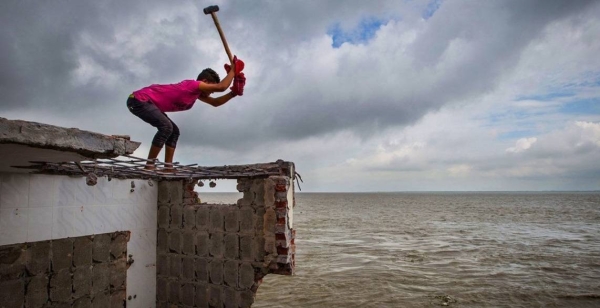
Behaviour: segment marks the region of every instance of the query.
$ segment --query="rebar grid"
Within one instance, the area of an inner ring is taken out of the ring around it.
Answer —
[[[75,175],[91,177],[102,177],[128,179],[180,180],[182,179],[199,180],[253,178],[266,177],[274,175],[284,175],[295,177],[293,163],[280,160],[270,163],[242,165],[230,165],[206,167],[195,164],[183,165],[177,162],[167,164],[156,160],[149,160],[129,155],[125,155],[115,158],[99,159],[76,162],[56,162],[33,161],[31,166],[21,166],[17,168],[33,169],[35,173],[66,175]],[[154,164],[154,170],[146,169],[148,161]]]

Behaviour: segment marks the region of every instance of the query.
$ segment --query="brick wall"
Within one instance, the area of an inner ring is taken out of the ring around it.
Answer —
[[[57,307],[125,307],[126,298],[127,258],[127,243],[129,239],[129,232],[116,232],[112,233],[19,244],[0,246],[0,307],[12,308]]]
[[[158,200],[157,272],[157,307],[231,307],[250,307],[254,301],[257,289],[265,275],[269,273],[292,275],[294,267],[294,247],[292,218],[293,200],[293,181],[283,175],[261,179],[238,179],[238,190],[244,194],[237,204],[228,205],[216,204],[198,204],[197,193],[193,191],[196,182],[178,181],[163,181],[159,183]]]

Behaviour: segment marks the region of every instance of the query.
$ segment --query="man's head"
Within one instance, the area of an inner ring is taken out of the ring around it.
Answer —
[[[215,84],[220,82],[220,78],[218,74],[213,70],[210,68],[206,68],[198,75],[197,80],[198,81],[204,81],[208,83],[215,83]]]

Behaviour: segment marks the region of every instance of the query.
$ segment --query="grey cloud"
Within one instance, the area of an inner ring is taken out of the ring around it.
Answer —
[[[359,133],[374,133],[380,128],[396,125],[405,125],[413,123],[426,113],[441,106],[492,90],[497,79],[515,65],[523,48],[540,36],[541,32],[549,23],[581,12],[592,5],[592,1],[521,1],[499,2],[463,1],[443,4],[439,11],[432,17],[424,32],[419,34],[408,55],[416,60],[417,66],[412,70],[399,71],[400,76],[378,76],[376,72],[381,70],[375,59],[369,58],[362,59],[367,63],[371,61],[374,68],[371,75],[357,63],[341,63],[353,67],[337,80],[315,80],[320,84],[314,92],[306,93],[298,91],[296,98],[291,98],[287,106],[274,116],[273,126],[282,127],[282,120],[286,113],[295,115],[284,130],[280,130],[283,138],[301,138],[317,133],[353,128]],[[468,61],[444,71],[443,76],[428,76],[427,69],[435,70],[435,66],[441,63],[440,57],[455,39],[463,39],[469,48]],[[355,99],[334,99],[324,102],[319,97],[337,85],[354,95]],[[408,56],[391,51],[386,54],[376,55],[394,64],[394,58]],[[399,87],[388,86],[382,87],[382,79],[395,79]],[[398,90],[405,81],[414,85],[410,92]],[[423,79],[423,84],[413,84],[410,80],[415,74]],[[311,87],[304,82],[300,88]]]
[[[215,112],[209,106],[196,107],[185,115],[177,115],[183,143],[231,149],[241,149],[262,144],[268,141],[322,136],[344,130],[366,137],[383,128],[413,124],[426,113],[453,101],[480,94],[493,88],[495,80],[514,65],[522,49],[539,35],[549,22],[575,15],[592,6],[593,1],[513,1],[491,2],[473,1],[445,2],[420,31],[408,51],[368,47],[366,56],[350,55],[337,58],[339,68],[334,72],[310,62],[299,64],[315,68],[296,76],[289,69],[300,61],[298,57],[315,37],[323,36],[331,25],[339,22],[344,27],[352,29],[361,18],[373,16],[396,20],[399,31],[410,31],[428,2],[381,1],[376,5],[367,1],[232,1],[221,4],[220,19],[233,52],[248,60],[247,94]],[[225,58],[220,46],[217,55],[198,50],[194,42],[201,39],[220,43],[211,20],[200,11],[210,3],[194,3],[196,12],[187,12],[186,4],[157,1],[67,1],[41,2],[8,0],[1,5],[0,18],[0,90],[3,94],[0,111],[33,108],[60,115],[66,107],[82,111],[89,118],[101,111],[113,129],[127,132],[132,125],[145,125],[125,111],[123,97],[131,91],[152,83],[167,83],[193,78],[202,68],[216,65]],[[472,46],[469,62],[436,76],[427,70],[438,63],[451,42],[459,37]],[[87,83],[79,84],[72,79],[84,56],[118,79],[112,83],[99,82],[108,77],[98,73]],[[133,38],[142,30],[152,31],[152,41],[133,47]],[[115,52],[143,48],[141,56]],[[132,36],[132,40],[118,41],[125,33]],[[96,45],[84,45],[84,38],[91,38]],[[166,16],[164,12],[177,12],[157,21],[155,16]],[[97,127],[84,120],[81,127]],[[400,63],[400,57],[413,66]],[[148,70],[136,70],[137,65]]]

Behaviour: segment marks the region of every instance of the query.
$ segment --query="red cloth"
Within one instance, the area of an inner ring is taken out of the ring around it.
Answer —
[[[246,82],[246,80],[245,76],[243,72],[241,72],[237,74],[234,78],[232,87],[230,88],[234,95],[239,96],[237,95],[242,96],[244,91],[244,87]]]
[[[233,61],[235,63],[236,69],[235,73],[237,74],[241,73],[245,66],[245,63],[241,60],[236,57],[238,56],[234,56]],[[224,68],[228,74],[231,69],[231,68],[230,64],[224,64]]]

